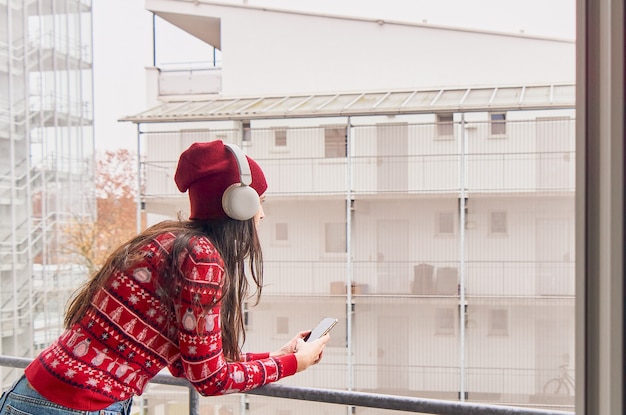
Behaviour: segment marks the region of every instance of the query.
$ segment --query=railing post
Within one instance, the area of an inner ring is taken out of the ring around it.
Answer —
[[[199,403],[200,395],[193,386],[189,385],[189,414],[192,415],[199,415],[200,413]]]

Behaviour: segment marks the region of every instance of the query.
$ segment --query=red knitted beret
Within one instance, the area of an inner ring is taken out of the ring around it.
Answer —
[[[227,216],[222,207],[222,196],[224,192],[230,185],[240,182],[240,175],[235,156],[230,150],[226,148],[221,140],[194,143],[182,153],[180,157],[174,179],[178,189],[182,192],[188,191],[190,202],[190,214],[189,219],[207,219],[226,218]],[[252,175],[252,182],[250,186],[261,196],[267,188],[266,180],[263,172],[257,163],[246,155]]]

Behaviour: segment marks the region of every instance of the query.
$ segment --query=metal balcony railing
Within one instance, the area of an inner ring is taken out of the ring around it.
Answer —
[[[427,414],[450,415],[573,415],[572,412],[555,411],[492,405],[419,398],[328,389],[285,386],[277,384],[272,384],[247,392],[247,394],[327,403],[359,407],[364,407]],[[186,379],[176,378],[167,374],[159,374],[150,381],[154,383],[189,388],[189,415],[199,415],[199,402],[200,396]],[[24,368],[30,363],[31,359],[6,356],[0,356],[0,367]]]

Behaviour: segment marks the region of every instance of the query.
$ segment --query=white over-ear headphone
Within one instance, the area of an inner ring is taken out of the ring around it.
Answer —
[[[236,160],[240,177],[240,182],[233,184],[226,189],[222,197],[222,206],[224,211],[230,218],[242,221],[250,219],[254,217],[260,208],[260,199],[257,193],[250,185],[252,182],[252,176],[250,167],[247,159],[244,153],[238,146],[228,143],[224,143],[225,147],[232,152]]]

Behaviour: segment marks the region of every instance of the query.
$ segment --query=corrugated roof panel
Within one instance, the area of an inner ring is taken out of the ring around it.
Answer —
[[[207,103],[206,101],[192,101],[190,102],[189,102],[178,110],[177,113],[184,114],[190,116],[196,116],[201,113],[201,109],[205,107],[206,107]]]
[[[302,103],[295,108],[289,110],[289,113],[297,111],[298,112],[315,113],[318,108],[321,108],[331,100],[335,98],[336,95],[314,95],[309,99],[303,100]]]
[[[571,101],[572,97],[576,97],[576,89],[575,85],[555,85],[553,88],[553,101],[556,103],[566,103]]]
[[[427,91],[416,91],[408,100],[401,104],[401,108],[412,108],[417,107],[426,108],[430,108],[431,104],[435,98],[439,96],[441,91],[439,90],[431,90]]]
[[[379,100],[386,94],[354,94],[352,100],[342,109],[353,111],[357,109],[369,109],[377,103],[375,102]]]
[[[457,107],[460,105],[461,101],[466,95],[467,89],[458,89],[456,90],[445,90],[440,94],[438,98],[431,103],[431,106],[435,108],[440,107],[450,108],[453,107]]]
[[[278,105],[282,101],[286,100],[286,97],[269,97],[260,99],[248,106],[240,109],[237,113],[245,114],[249,114],[262,113],[269,110],[274,106]]]
[[[493,88],[480,88],[478,89],[470,89],[467,95],[461,104],[462,107],[478,107],[485,106],[485,103],[489,101],[493,93]]]
[[[416,92],[412,91],[408,91],[406,92],[391,92],[378,103],[377,103],[375,108],[371,109],[386,110],[390,110],[400,108],[405,101],[409,98]]]
[[[551,86],[533,86],[531,87],[526,87],[525,94],[524,92],[523,102],[527,104],[531,103],[546,102],[552,102],[552,90]]]
[[[198,116],[205,116],[220,108],[222,108],[226,105],[235,101],[235,99],[217,99],[205,103],[207,104],[205,105],[194,109],[194,113],[191,115]]]
[[[254,103],[259,98],[243,98],[234,100],[226,105],[222,106],[211,111],[212,114],[228,114],[237,113],[241,109],[248,106],[250,104]]]
[[[341,112],[358,98],[362,94],[343,94],[339,95],[323,107],[324,112],[330,111]]]
[[[164,103],[134,116],[124,117],[122,121],[143,122],[159,122],[195,120],[232,120],[286,118],[302,118],[320,116],[351,116],[385,114],[414,114],[445,110],[450,111],[481,111],[556,108],[575,108],[575,84],[557,85],[546,85],[466,88],[365,92],[288,96],[252,97],[238,98],[218,97],[203,101],[192,101]]]
[[[188,102],[172,102],[170,103],[165,103],[158,106],[150,109],[139,114],[139,116],[151,117],[152,116],[161,116],[166,114],[178,108],[187,103]]]
[[[494,90],[494,93],[488,104],[488,107],[518,106],[522,97],[524,89],[523,87],[499,87]]]
[[[250,99],[248,100],[244,100],[247,102],[241,102],[241,104],[238,108],[238,109],[231,111],[234,113],[244,113],[250,108],[253,106],[258,104],[263,101],[263,97],[259,97],[257,98]]]
[[[307,96],[295,96],[293,97],[287,97],[285,100],[278,103],[267,110],[264,114],[284,114],[291,110],[295,107],[299,106],[302,102],[308,98]]]
[[[352,99],[347,105],[343,107],[343,110],[347,110],[350,108],[356,103],[365,96],[367,95],[366,93],[362,93],[354,96],[356,97]]]

